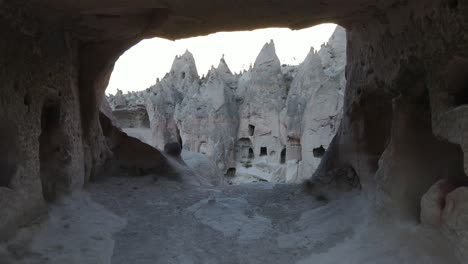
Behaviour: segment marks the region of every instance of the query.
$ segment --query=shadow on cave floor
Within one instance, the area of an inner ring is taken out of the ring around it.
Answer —
[[[368,213],[364,196],[357,192],[343,193],[341,197],[329,199],[307,191],[297,185],[261,183],[213,188],[191,186],[172,181],[162,180],[155,182],[149,177],[134,178],[112,177],[91,185],[87,192],[76,193],[52,206],[47,220],[36,226],[34,232],[28,229],[19,234],[19,238],[5,250],[0,252],[0,259],[5,259],[6,250],[15,254],[10,263],[111,263],[115,264],[184,263],[320,263],[457,263],[444,240],[436,233],[418,226],[393,223],[386,227],[366,220]],[[33,237],[28,250],[26,250],[24,241]]]

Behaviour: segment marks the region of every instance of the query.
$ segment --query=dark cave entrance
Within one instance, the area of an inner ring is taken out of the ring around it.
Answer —
[[[268,147],[261,147],[260,150],[260,156],[267,156],[268,155],[267,152],[268,154],[267,148]]]
[[[255,132],[255,126],[250,124],[248,126],[248,132],[249,136],[253,136]]]
[[[286,163],[286,148],[283,148],[282,152],[281,150],[280,159],[280,163],[282,164]]]
[[[468,59],[462,58],[456,58],[448,65],[446,73],[446,80],[448,80],[448,91],[449,95],[453,98],[453,106],[456,107],[464,105],[468,105]]]
[[[252,148],[249,148],[248,154],[248,158],[250,159],[254,159],[255,157],[255,156],[254,152]]]
[[[207,154],[207,150],[208,146],[207,147],[207,142],[203,141],[201,141],[199,147],[198,152],[205,155]]]
[[[322,158],[324,155],[326,151],[324,147],[321,145],[322,146],[313,149],[313,156],[316,158]]]
[[[228,177],[234,177],[236,174],[236,168],[229,168],[226,173],[225,175]]]
[[[252,166],[251,165],[252,161],[255,157],[254,151],[253,149],[253,145],[250,139],[248,138],[242,138],[238,140],[236,148],[236,160],[242,164],[246,167]]]
[[[39,138],[40,152],[39,150],[40,166],[40,176],[42,187],[42,193],[45,200],[49,202],[54,201],[57,197],[59,190],[65,188],[65,181],[62,176],[63,165],[60,159],[63,159],[62,150],[63,147],[61,143],[66,135],[60,130],[61,122],[61,108],[59,103],[55,101],[46,101],[44,104],[41,115],[41,133]]]
[[[0,148],[4,155],[0,155],[0,187],[12,188],[10,185],[12,180],[16,173],[18,165],[19,159],[18,141],[17,137],[18,133],[16,126],[12,122],[8,121],[0,121]]]

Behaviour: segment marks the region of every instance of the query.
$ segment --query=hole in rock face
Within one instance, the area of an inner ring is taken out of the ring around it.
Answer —
[[[448,86],[448,91],[449,95],[453,98],[453,106],[456,107],[468,104],[468,59],[462,58],[455,58],[448,66],[446,70],[446,78]]]
[[[280,163],[283,164],[286,162],[286,148],[284,148],[281,152]]]
[[[203,154],[207,154],[207,150],[208,146],[207,147],[207,142],[202,141],[199,146],[199,153]]]
[[[146,128],[150,128],[150,123],[149,116],[147,111],[143,111],[141,115],[140,114],[139,118],[141,125],[141,127]]]
[[[184,72],[181,73],[181,78],[184,79],[185,79],[186,75],[186,73]]]
[[[267,147],[261,147],[260,150],[260,156],[266,156],[267,154]]]
[[[449,8],[453,9],[457,9],[458,7],[458,0],[448,0],[448,2]]]
[[[248,158],[250,159],[254,159],[254,156],[255,158],[254,152],[252,148],[249,148],[248,153]]]
[[[451,88],[453,92],[452,97],[453,95],[454,105],[455,107],[468,104],[468,72],[461,74],[459,76],[455,76],[455,78],[451,83]]]
[[[48,101],[43,106],[41,117],[41,125],[42,131],[39,138],[40,148],[40,174],[43,196],[45,200],[50,202],[55,200],[57,196],[57,191],[61,184],[59,180],[62,163],[61,165],[60,159],[62,158],[60,145],[62,134],[60,130],[60,118],[61,112],[59,103]]]
[[[182,151],[182,149],[179,143],[177,142],[170,142],[172,143],[167,143],[164,147],[164,152],[171,156],[175,157],[179,157]]]
[[[237,154],[237,160],[243,163],[248,162],[246,161],[250,160],[254,159],[254,152],[252,147],[252,143],[250,139],[248,138],[242,138],[240,139],[239,139],[236,147],[237,151],[236,156]]]
[[[28,93],[24,96],[23,103],[24,101],[24,105],[29,106],[32,102],[32,101],[31,97],[29,93]]]
[[[362,88],[358,88],[357,90],[357,94],[359,97],[362,93]]]
[[[57,103],[46,103],[42,111],[41,122],[42,133],[43,132],[49,132],[54,129],[55,129],[59,126],[60,122],[60,105]]]
[[[326,150],[325,149],[323,146],[319,146],[321,147],[315,148],[313,150],[313,154],[315,158],[319,158],[323,157],[323,154],[324,156]]]
[[[253,136],[255,131],[255,126],[253,125],[249,125],[248,128],[248,132],[249,136]]]
[[[455,106],[459,106],[468,104],[468,78],[464,78],[466,79],[461,83],[460,82],[459,90],[455,96],[454,95],[455,102]]]
[[[0,156],[0,187],[5,187],[9,188],[12,179],[16,173],[19,160],[18,154],[19,152],[18,147],[17,130],[15,125],[11,121],[0,120],[0,147],[3,155]]]
[[[236,174],[236,169],[234,168],[229,168],[226,173],[226,176],[230,177],[234,177]]]

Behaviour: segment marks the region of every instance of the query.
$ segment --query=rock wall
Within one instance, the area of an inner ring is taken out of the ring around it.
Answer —
[[[6,18],[0,15],[0,30],[3,36],[0,42],[0,113],[0,147],[3,153],[0,157],[0,209],[0,240],[15,232],[16,228],[27,223],[45,211],[45,200],[52,200],[61,193],[82,188],[85,181],[84,156],[79,99],[77,43],[67,34],[52,30],[36,27],[34,19],[25,20],[12,16]],[[21,20],[22,24],[14,23]]]
[[[323,45],[317,53],[312,49],[303,63],[299,66],[297,74],[292,83],[287,104],[288,130],[287,155],[288,165],[296,175],[292,174],[286,175],[291,179],[298,181],[309,179],[320,163],[332,139],[335,135],[341,122],[343,102],[346,83],[345,75],[346,57],[346,33],[344,28],[338,27],[327,44]],[[293,164],[296,161],[300,161],[297,165]]]
[[[281,65],[273,41],[264,45],[252,68],[240,74],[233,74],[223,58],[217,67],[210,70],[206,77],[199,78],[197,72],[193,55],[187,51],[184,55],[176,57],[170,72],[160,81],[145,91],[128,93],[124,95],[120,92],[108,98],[115,115],[120,121],[124,130],[137,137],[142,137],[131,131],[125,129],[130,121],[120,113],[135,111],[135,107],[144,102],[149,114],[153,140],[147,142],[160,149],[170,142],[179,142],[185,150],[206,154],[228,176],[236,175],[238,179],[230,179],[234,182],[262,180],[280,182],[300,182],[311,177],[337,130],[341,119],[345,84],[344,74],[346,55],[346,33],[344,28],[338,27],[329,42],[323,45],[319,53],[312,49],[303,63],[297,66]]]
[[[343,175],[353,174],[361,180],[363,190],[375,204],[380,216],[418,219],[421,195],[440,179],[446,179],[454,189],[443,190],[436,206],[442,214],[442,228],[459,252],[460,263],[467,263],[466,222],[466,171],[468,167],[466,151],[466,82],[468,15],[468,3],[458,0],[435,0],[383,1],[361,0],[337,1],[237,1],[238,6],[210,1],[155,1],[149,4],[147,0],[123,1],[46,1],[2,0],[0,4],[1,50],[0,128],[2,153],[0,161],[2,172],[0,233],[2,240],[17,227],[40,215],[44,204],[41,181],[41,153],[47,153],[50,149],[41,150],[40,141],[49,142],[59,134],[71,156],[69,166],[49,155],[42,160],[53,167],[59,164],[66,171],[77,164],[68,186],[78,186],[97,173],[107,154],[98,111],[114,62],[127,49],[145,37],[161,36],[174,39],[211,33],[218,31],[243,30],[272,26],[299,29],[325,21],[335,21],[347,28],[347,84],[344,101],[343,120],[336,136],[330,144],[315,175],[315,179],[328,183],[340,180],[332,172],[341,171]],[[59,182],[49,178],[52,186]]]
[[[459,236],[468,229],[466,224],[455,225],[454,223],[466,223],[465,204],[467,178],[466,173],[465,120],[462,116],[466,108],[466,75],[463,65],[468,55],[466,47],[468,3],[460,1],[438,1],[426,2],[414,1],[407,6],[397,7],[383,16],[365,25],[357,24],[348,29],[348,47],[347,84],[344,107],[344,115],[339,131],[315,176],[318,180],[329,172],[341,167],[351,167],[359,176],[363,188],[375,205],[380,217],[389,218],[417,219],[422,205],[424,212],[429,203],[420,201],[424,193],[441,178],[449,182],[448,188],[442,188],[440,197],[434,206],[441,212],[435,216],[446,232],[455,245],[466,252],[467,242]],[[427,220],[427,215],[423,213],[423,222],[432,222]],[[466,260],[466,253],[459,258]]]
[[[177,106],[175,118],[176,118],[184,148],[188,150],[204,154],[216,163],[218,167],[221,171],[226,171],[230,168],[235,168],[234,152],[235,148],[236,133],[239,121],[237,106],[234,95],[234,93],[229,85],[229,79],[233,76],[229,69],[222,59],[218,68],[211,70],[200,86],[197,81],[186,95],[180,105]]]
[[[113,144],[123,147],[120,151],[113,149],[108,138],[104,136],[99,116],[99,106],[104,94],[98,87],[106,87],[115,59],[127,48],[135,43],[135,39],[119,42],[82,43],[74,34],[64,30],[63,25],[42,16],[40,11],[22,2],[0,1],[0,30],[2,37],[0,44],[0,86],[0,146],[3,152],[0,156],[0,206],[2,210],[0,217],[0,241],[8,239],[21,227],[35,221],[47,212],[47,203],[54,202],[63,195],[83,188],[100,174],[108,161],[117,156],[116,161],[121,164],[129,164],[134,167],[143,166],[151,169],[158,168],[157,174],[170,171],[171,167],[158,151],[152,148],[146,152],[152,154],[153,160],[149,157],[121,155],[125,150],[140,151],[144,148],[140,141],[121,137],[114,140]]]

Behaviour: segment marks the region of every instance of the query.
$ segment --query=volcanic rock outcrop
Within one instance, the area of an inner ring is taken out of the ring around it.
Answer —
[[[191,151],[201,153],[206,155],[216,163],[220,170],[225,171],[229,168],[235,167],[234,158],[234,152],[236,136],[239,120],[237,113],[237,106],[232,88],[229,85],[230,79],[234,77],[223,60],[221,60],[218,68],[210,70],[205,80],[195,82],[191,89],[186,95],[180,105],[177,106],[175,118],[179,127],[180,133],[184,148]]]
[[[343,175],[354,175],[359,180],[367,202],[372,205],[372,213],[361,216],[365,220],[376,216],[390,223],[418,220],[421,212],[421,198],[440,180],[446,179],[455,189],[442,192],[443,202],[438,204],[443,220],[450,232],[444,232],[452,243],[447,245],[459,249],[459,263],[467,263],[466,222],[466,194],[468,163],[467,86],[468,46],[468,2],[459,0],[387,0],[312,1],[306,0],[274,1],[261,0],[217,1],[207,0],[149,1],[145,0],[123,1],[104,0],[100,1],[2,0],[0,4],[0,83],[0,145],[3,151],[0,157],[1,180],[0,193],[0,240],[8,239],[21,227],[30,223],[46,212],[46,196],[79,190],[102,171],[104,165],[116,152],[109,148],[99,116],[99,110],[114,63],[123,52],[143,39],[157,36],[172,39],[204,35],[221,31],[248,30],[269,27],[305,28],[326,21],[338,23],[347,29],[346,87],[343,106],[343,117],[336,135],[327,148],[316,148],[315,153],[324,156],[313,177],[314,181],[329,184],[337,181]],[[357,251],[346,248],[344,256],[352,256]],[[140,145],[139,140],[122,142]]]
[[[145,126],[138,126],[143,130],[139,132],[128,130],[129,124],[141,123],[140,112],[146,112],[139,107],[145,105],[149,116],[152,138],[145,138],[146,142],[160,149],[169,142],[179,142],[185,150],[205,154],[228,176],[235,182],[262,180],[278,182],[298,182],[310,178],[320,161],[336,131],[341,120],[345,81],[344,73],[346,54],[346,31],[338,26],[329,42],[323,45],[319,53],[312,49],[303,63],[297,66],[281,65],[273,41],[264,45],[252,68],[240,74],[232,74],[223,57],[217,67],[210,70],[206,77],[199,79],[193,55],[187,51],[184,55],[176,57],[169,73],[160,81],[145,91],[128,93],[124,96],[120,91],[115,95],[108,98],[116,117],[125,127],[125,131],[140,139]],[[131,123],[123,113],[132,112],[135,120]]]

